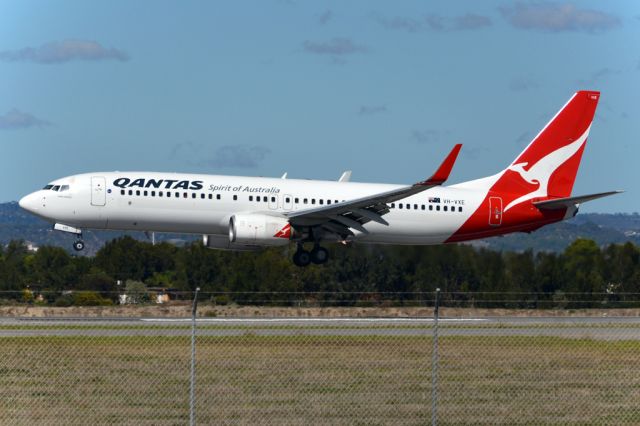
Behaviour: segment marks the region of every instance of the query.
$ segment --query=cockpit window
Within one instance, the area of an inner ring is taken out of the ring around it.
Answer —
[[[55,191],[59,191],[60,187],[60,185],[56,185],[54,186],[53,186],[52,190]]]
[[[62,185],[59,191],[61,192],[70,190],[69,189],[69,185]]]
[[[47,185],[42,189],[45,190],[51,190],[53,187],[53,185],[49,185],[51,184]]]

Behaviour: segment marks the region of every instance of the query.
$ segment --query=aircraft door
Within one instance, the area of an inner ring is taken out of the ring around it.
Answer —
[[[490,213],[489,220],[489,225],[494,226],[500,226],[502,221],[502,197],[490,197],[489,200]]]
[[[96,206],[105,206],[106,202],[106,181],[105,177],[91,177],[91,205]]]
[[[293,198],[291,195],[285,194],[283,197],[283,209],[289,211],[293,209]]]
[[[273,210],[277,210],[278,208],[278,200],[279,196],[276,194],[271,194],[268,199],[268,204],[270,209]]]

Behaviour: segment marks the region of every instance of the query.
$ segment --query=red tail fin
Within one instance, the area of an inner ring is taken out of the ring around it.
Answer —
[[[600,93],[595,91],[578,91],[542,130],[508,168],[498,182],[501,190],[517,196],[506,205],[505,212],[515,205],[528,200],[552,197],[568,197],[571,193],[574,182],[598,101]]]

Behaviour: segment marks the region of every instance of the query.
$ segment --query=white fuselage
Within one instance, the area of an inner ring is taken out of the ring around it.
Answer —
[[[227,236],[232,215],[260,213],[279,216],[290,212],[333,204],[395,189],[400,185],[212,175],[141,172],[106,172],[70,176],[50,183],[51,188],[34,192],[21,200],[21,206],[46,220],[79,228],[147,231]],[[444,242],[463,224],[482,202],[488,192],[463,185],[436,187],[394,203],[385,218],[390,226],[372,222],[366,225],[368,235],[357,231],[354,238],[362,242],[398,244],[435,244]]]

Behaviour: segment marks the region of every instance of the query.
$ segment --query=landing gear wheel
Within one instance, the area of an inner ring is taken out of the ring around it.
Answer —
[[[85,244],[82,240],[78,240],[73,243],[73,247],[75,251],[81,251],[84,249],[85,245]]]
[[[323,264],[327,262],[329,257],[329,255],[328,250],[322,247],[318,246],[316,246],[311,252],[310,254],[311,260],[314,264]]]
[[[304,267],[309,265],[311,261],[311,258],[310,253],[302,249],[298,249],[294,255],[293,257],[293,261],[295,265],[300,267]]]

